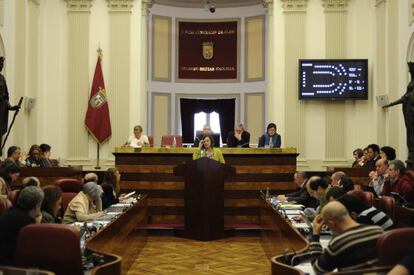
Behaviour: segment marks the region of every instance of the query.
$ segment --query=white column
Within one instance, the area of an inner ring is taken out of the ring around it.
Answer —
[[[129,115],[130,101],[130,92],[131,48],[131,9],[133,6],[133,0],[107,0],[109,15],[109,49],[108,60],[109,64],[108,85],[108,99],[110,110],[112,132],[112,136],[109,142],[109,158],[113,158],[112,155],[113,148],[123,145],[131,132],[129,124],[130,119]],[[140,107],[137,101],[135,106]]]
[[[306,105],[304,101],[298,100],[298,94],[293,92],[298,89],[298,72],[297,74],[298,59],[305,58],[306,42],[306,32],[305,27],[307,0],[282,0],[283,4],[284,18],[284,43],[285,53],[284,57],[285,71],[285,92],[284,96],[285,100],[285,134],[283,140],[283,147],[296,147],[300,155],[300,160],[306,159],[306,144],[305,121]]]
[[[333,164],[337,163],[342,165],[346,164],[346,157],[348,153],[345,146],[346,128],[345,117],[346,109],[345,102],[327,102],[325,106],[325,158],[328,166],[332,162]],[[325,11],[325,31],[326,39],[325,43],[326,53],[326,58],[346,58],[347,55],[346,50],[347,28],[346,30],[347,16],[347,5],[349,0],[322,0]]]
[[[92,0],[66,0],[68,9],[68,93],[67,97],[68,107],[68,123],[62,122],[68,126],[68,138],[67,163],[86,164],[90,164],[89,157],[89,137],[84,124],[85,116],[88,104],[88,100],[90,91],[89,50],[90,14],[90,9],[92,5]]]

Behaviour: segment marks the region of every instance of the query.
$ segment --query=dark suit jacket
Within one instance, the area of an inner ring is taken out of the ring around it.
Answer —
[[[235,138],[234,135],[234,131],[232,131],[228,133],[227,142],[227,147],[238,147],[249,148],[250,137],[250,133],[244,130],[241,136],[241,140],[240,141]]]
[[[272,138],[273,146],[274,147],[280,148],[281,146],[281,137],[280,135],[276,133]],[[260,137],[258,147],[264,147],[265,145],[266,139],[266,135],[264,134]]]
[[[310,196],[306,189],[306,184],[303,184],[301,188],[294,192],[287,194],[286,195],[288,201],[295,201],[300,204],[304,205],[307,208],[316,208],[319,204],[318,200]]]

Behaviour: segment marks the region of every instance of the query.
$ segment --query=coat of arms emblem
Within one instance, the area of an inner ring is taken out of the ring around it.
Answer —
[[[103,106],[106,102],[106,90],[101,87],[99,87],[99,91],[90,99],[90,104],[92,108],[99,108]]]
[[[206,60],[211,60],[213,58],[214,54],[214,43],[212,42],[203,42],[202,45],[202,50],[203,58]]]

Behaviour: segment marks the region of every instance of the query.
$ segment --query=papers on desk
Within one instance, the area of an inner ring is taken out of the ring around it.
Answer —
[[[290,216],[290,215],[294,216],[302,214],[301,213],[301,212],[300,210],[290,209],[286,209],[285,211],[286,215]]]
[[[106,215],[118,215],[123,213],[117,212],[107,212]]]
[[[292,210],[301,210],[305,207],[303,205],[297,204],[279,204],[280,208],[287,210],[289,209]]]
[[[293,222],[292,225],[296,228],[310,228],[310,227],[307,223],[303,222]]]
[[[128,198],[136,193],[136,191],[133,191],[129,193],[124,196],[125,199]]]
[[[111,207],[129,207],[130,205],[130,203],[123,203],[122,202],[115,204],[111,205]]]

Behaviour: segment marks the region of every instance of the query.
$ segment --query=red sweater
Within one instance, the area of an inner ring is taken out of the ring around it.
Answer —
[[[383,191],[383,195],[386,196],[391,196],[391,192],[395,192],[398,193],[408,202],[414,203],[414,185],[410,177],[406,174],[403,175],[400,175],[395,183],[391,185],[392,184],[388,181],[387,180],[384,184]]]

